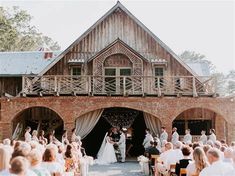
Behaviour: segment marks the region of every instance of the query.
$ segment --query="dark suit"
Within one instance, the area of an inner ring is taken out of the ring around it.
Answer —
[[[180,163],[176,163],[176,167],[175,172],[177,176],[181,175],[180,174],[180,169],[182,168],[186,168],[188,165],[190,160],[191,162],[191,159],[190,159],[183,159],[178,162]]]

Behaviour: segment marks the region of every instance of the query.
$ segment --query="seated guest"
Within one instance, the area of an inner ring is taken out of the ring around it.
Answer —
[[[188,166],[189,162],[190,161],[191,161],[190,157],[189,157],[191,153],[191,149],[188,147],[186,146],[181,149],[182,151],[182,153],[184,158],[180,160],[176,164],[175,174],[178,176],[180,175],[180,169],[182,168],[186,168]]]
[[[199,176],[224,176],[222,175],[226,176],[226,173],[232,171],[233,169],[232,165],[227,163],[224,163],[221,159],[220,153],[218,149],[212,148],[214,149],[210,149],[207,153],[208,162],[210,163],[210,166],[207,167],[202,170]]]
[[[58,163],[57,161],[56,163],[56,154],[55,149],[54,149],[51,147],[46,149],[43,155],[43,161],[41,165],[42,167],[43,168],[47,170],[53,175],[53,174],[57,174],[58,176],[62,176],[63,172],[63,166]]]
[[[224,152],[224,155],[223,162],[227,162],[228,163],[233,164],[233,152],[232,148],[226,148]]]
[[[8,175],[26,176],[38,176],[32,172],[33,173],[27,174],[28,172],[28,168],[29,164],[27,159],[26,158],[21,156],[18,156],[13,159],[12,160],[10,163],[11,166],[10,171],[11,174]]]
[[[27,157],[31,165],[30,169],[38,176],[49,176],[51,175],[49,171],[44,168],[41,167],[42,157],[42,155],[40,151],[36,149],[32,149],[28,156],[29,157]]]
[[[178,161],[182,159],[183,159],[183,155],[181,150],[183,145],[182,142],[178,141],[177,143],[176,141],[174,152],[174,156],[176,161]]]
[[[0,149],[0,175],[9,175],[10,161],[11,155],[9,151],[3,146],[1,146]]]
[[[193,152],[193,162],[189,163],[186,169],[187,169],[187,176],[199,175],[199,174],[202,170],[203,169],[209,165],[207,161],[206,155],[202,148],[198,147],[196,147]]]
[[[151,148],[150,146],[146,152],[147,155],[146,156],[150,158],[148,159],[151,159],[151,155],[160,155],[160,153],[158,149],[157,148],[158,143],[156,142],[152,142],[153,144]],[[151,161],[151,165],[154,165],[154,161]]]
[[[178,162],[178,157],[175,156],[175,151],[173,149],[173,144],[169,142],[168,141],[165,145],[165,152],[163,152],[160,156],[160,161],[163,163],[158,163],[157,166],[159,169],[157,170],[162,170],[163,167],[167,169],[168,170],[170,170],[170,165],[175,164],[176,164],[177,160]]]

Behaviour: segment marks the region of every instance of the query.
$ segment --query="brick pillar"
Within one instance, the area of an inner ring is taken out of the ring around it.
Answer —
[[[64,129],[67,130],[68,138],[70,141],[72,133],[71,131],[75,126],[75,122],[64,122]]]
[[[229,144],[233,141],[235,141],[235,127],[234,129],[235,124],[229,123],[227,125],[228,128],[227,129],[228,134],[227,137],[228,135],[227,142]]]
[[[0,140],[7,138],[11,138],[12,134],[12,127],[11,123],[7,122],[0,122]]]
[[[215,128],[216,132],[217,140],[222,140],[226,139],[227,141],[227,132],[228,134],[227,129],[227,124],[223,117],[217,114],[215,120]]]

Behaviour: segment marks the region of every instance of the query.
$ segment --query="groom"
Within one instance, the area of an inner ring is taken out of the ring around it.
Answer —
[[[121,159],[122,157],[121,162],[125,162],[126,154],[126,140],[125,131],[126,131],[123,127],[120,131],[121,135],[120,133],[120,138],[118,142],[117,143],[117,144],[119,147],[121,154]]]

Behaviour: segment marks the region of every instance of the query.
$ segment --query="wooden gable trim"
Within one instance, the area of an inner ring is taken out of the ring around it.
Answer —
[[[65,50],[54,60],[37,75],[41,76],[44,74],[51,68],[60,60],[77,44],[84,38],[98,25],[106,18],[111,14],[117,10],[119,8],[122,10],[131,18],[141,27],[151,36],[155,39],[155,41],[161,45],[164,49],[172,55],[174,59],[175,59],[190,73],[195,76],[198,76],[187,64],[183,62],[177,54],[176,54],[164,43],[153,33],[140,21],[127,9],[118,1],[117,2],[115,6],[114,6],[105,14],[96,22],[86,31],[76,40]]]
[[[125,43],[125,42],[118,38],[119,39],[117,39],[113,42],[108,45],[108,46],[103,49],[99,51],[93,56],[89,59],[86,61],[89,62],[103,53],[110,48],[118,43],[119,43],[126,48],[132,53],[143,60],[147,62],[151,62],[149,60],[144,57],[139,53],[136,51],[131,47]]]

